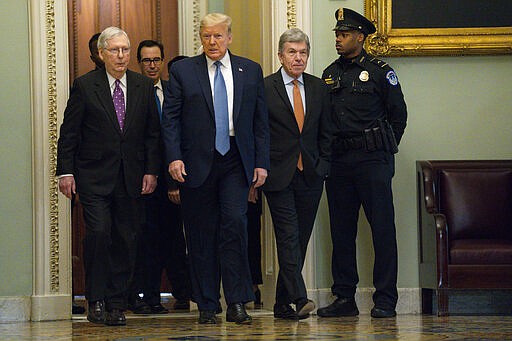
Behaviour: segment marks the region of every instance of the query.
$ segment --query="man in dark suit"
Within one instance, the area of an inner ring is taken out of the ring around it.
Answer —
[[[88,43],[90,53],[90,57],[91,61],[95,64],[95,70],[102,68],[104,68],[104,62],[99,55],[98,44],[97,44],[100,33],[95,33],[90,39]]]
[[[105,323],[109,325],[125,325],[126,320],[123,312],[126,306],[127,283],[133,272],[136,247],[136,237],[140,227],[141,213],[141,195],[151,193],[155,188],[160,165],[159,142],[159,122],[152,81],[144,76],[127,70],[130,57],[130,42],[126,33],[117,27],[109,27],[102,32],[98,41],[99,54],[105,63],[105,68],[90,72],[75,80],[68,101],[58,143],[57,174],[59,178],[59,189],[68,199],[77,192],[83,206],[86,234],[84,241],[84,256],[86,287],[86,297],[88,301],[88,320],[94,323]]]
[[[245,310],[244,303],[254,300],[247,254],[247,208],[249,184],[259,187],[264,183],[269,165],[268,151],[269,145],[268,118],[264,98],[262,69],[256,62],[228,53],[228,47],[232,40],[231,29],[231,17],[214,12],[205,16],[200,23],[200,37],[204,52],[200,55],[179,61],[172,65],[169,84],[165,92],[162,131],[171,177],[180,183],[180,192],[191,271],[192,296],[200,311],[199,323],[216,323],[215,312],[218,308],[219,290],[219,276],[221,276],[227,305],[226,320],[240,324],[249,324],[252,320]]]
[[[323,189],[324,180],[328,174],[330,154],[331,134],[331,113],[327,89],[322,80],[305,72],[310,51],[309,37],[299,29],[295,28],[285,31],[280,37],[278,54],[282,67],[275,73],[265,78],[265,95],[267,102],[271,138],[270,153],[271,170],[263,189],[271,212],[277,244],[279,271],[274,309],[274,317],[293,320],[307,318],[315,308],[313,300],[308,300],[304,281],[301,273],[307,248]],[[291,306],[292,302],[296,307],[295,311]]]
[[[159,175],[159,182],[154,192],[143,199],[146,212],[146,220],[142,229],[137,252],[136,269],[131,285],[128,303],[131,310],[137,314],[163,314],[169,311],[161,304],[160,293],[162,274],[164,268],[172,288],[172,294],[176,300],[173,307],[176,310],[188,310],[190,306],[190,298],[191,294],[189,273],[178,188],[176,182],[170,179],[166,165],[162,165]],[[164,63],[164,48],[162,44],[153,40],[145,40],[139,43],[137,50],[137,58],[142,74],[153,80],[155,91],[155,99],[161,117],[161,110],[164,99],[163,89],[167,86],[167,81],[161,79]],[[143,299],[138,295],[143,292]]]

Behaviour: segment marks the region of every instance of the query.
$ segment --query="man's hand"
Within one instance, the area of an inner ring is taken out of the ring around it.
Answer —
[[[248,202],[255,203],[257,202],[259,194],[258,192],[260,192],[255,188],[254,184],[252,185],[251,186],[249,190],[248,201]]]
[[[152,193],[155,189],[157,184],[157,178],[155,175],[149,174],[145,174],[143,178],[142,189],[141,194],[148,194]]]
[[[254,174],[252,182],[253,182],[253,186],[256,188],[260,187],[264,184],[268,174],[266,169],[262,168],[255,168],[254,170]]]
[[[168,190],[168,197],[171,202],[178,205],[181,203],[180,196],[180,194],[179,189],[174,189],[172,190]]]
[[[187,174],[185,170],[185,166],[182,160],[175,160],[169,164],[168,171],[171,177],[175,180],[181,183],[185,182],[184,176],[188,175]]]
[[[60,192],[66,196],[67,198],[72,199],[73,194],[76,194],[76,184],[74,178],[74,176],[70,175],[72,176],[64,176],[60,178],[58,183]]]

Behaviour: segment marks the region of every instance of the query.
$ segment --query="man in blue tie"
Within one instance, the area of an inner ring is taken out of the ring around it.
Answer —
[[[176,183],[170,177],[165,164],[159,175],[159,182],[155,191],[144,199],[146,214],[139,241],[136,270],[131,283],[128,301],[130,309],[137,314],[163,314],[169,312],[160,302],[160,292],[162,273],[164,269],[172,288],[172,294],[176,300],[173,306],[174,310],[189,310],[191,292],[188,265],[179,196],[179,190]],[[167,81],[161,79],[161,75],[164,68],[164,48],[162,44],[154,40],[144,40],[139,43],[137,50],[137,58],[142,74],[153,80],[155,91],[155,101],[161,118],[161,110],[164,98],[163,90],[167,85]],[[139,293],[143,293],[143,299],[139,298]]]
[[[219,282],[221,277],[227,306],[226,321],[241,324],[250,324],[252,320],[245,310],[244,304],[254,299],[247,253],[247,201],[250,186],[260,187],[265,181],[269,164],[269,138],[268,115],[265,103],[262,70],[257,63],[230,53],[228,47],[232,41],[230,17],[220,13],[210,13],[201,20],[199,33],[204,53],[200,55],[180,61],[171,66],[169,85],[165,91],[162,124],[162,135],[165,145],[169,173],[179,184],[191,270],[192,296],[200,311],[199,324],[216,323],[215,312],[217,308],[219,295]]]

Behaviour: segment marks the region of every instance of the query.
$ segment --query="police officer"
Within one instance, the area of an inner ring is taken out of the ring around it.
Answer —
[[[397,277],[397,245],[391,184],[394,173],[394,157],[406,125],[407,111],[400,85],[393,69],[384,62],[367,54],[363,47],[366,37],[376,31],[375,26],[365,17],[350,9],[340,7],[335,14],[337,23],[334,29],[336,36],[336,48],[340,57],[325,69],[322,77],[330,89],[337,131],[332,150],[331,172],[326,184],[328,198],[332,240],[333,244],[332,271],[334,281],[332,292],[337,298],[333,303],[317,310],[318,315],[323,317],[352,316],[360,314],[354,298],[358,281],[356,254],[356,240],[359,209],[362,205],[371,227],[375,254],[373,281],[376,290],[373,296],[374,305],[370,316],[378,318],[396,316],[395,310],[398,297],[396,285]]]

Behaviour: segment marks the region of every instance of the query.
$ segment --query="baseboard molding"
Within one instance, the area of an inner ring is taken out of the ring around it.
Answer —
[[[421,297],[419,288],[398,288],[398,293],[399,297],[396,310],[398,314],[419,314],[421,311]],[[373,304],[372,297],[374,290],[373,288],[357,288],[355,297],[358,308],[361,314],[369,314],[371,309],[373,308]],[[323,288],[321,289],[314,289],[308,290],[308,296],[316,302],[318,307],[323,307],[333,302],[337,298],[332,295],[330,288]]]
[[[15,297],[0,297],[0,322],[17,322],[26,321],[30,320],[31,306],[31,298],[28,296],[17,296]]]
[[[72,314],[72,299],[71,295],[50,295],[46,296],[32,296],[31,299],[32,306],[31,321],[40,321],[57,320],[70,319]]]
[[[47,296],[27,296],[5,297],[0,297],[0,323],[5,322],[45,321],[71,319],[71,314],[72,300],[70,295],[49,295]]]

